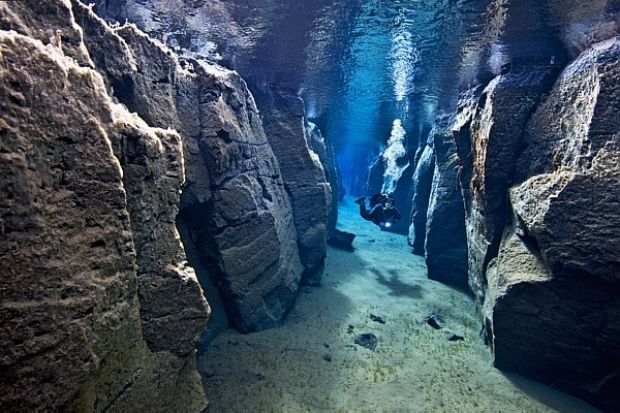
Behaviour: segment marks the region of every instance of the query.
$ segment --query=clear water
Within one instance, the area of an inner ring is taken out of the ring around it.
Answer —
[[[472,300],[465,294],[427,278],[424,258],[410,254],[403,236],[385,232],[359,219],[357,205],[349,198],[341,204],[340,229],[357,233],[355,254],[330,248],[321,287],[304,288],[294,308],[280,327],[248,335],[229,329],[215,339],[198,361],[211,411],[219,413],[256,412],[348,412],[430,413],[481,412],[593,413],[597,411],[583,402],[538,383],[494,369],[490,353],[478,335],[480,326]],[[378,338],[374,352],[355,343],[356,335],[371,333]],[[432,329],[424,320],[430,312],[441,313],[447,325],[441,330]],[[464,336],[464,341],[448,341],[446,330]],[[386,324],[373,321],[370,314],[382,317]]]
[[[202,56],[216,59],[240,72],[248,81],[251,88],[273,85],[300,94],[305,100],[309,118],[318,125],[335,145],[345,182],[365,179],[367,166],[389,139],[395,119],[400,120],[406,131],[405,148],[416,147],[430,127],[438,112],[455,107],[459,90],[500,71],[503,66],[511,62],[525,61],[541,64],[561,64],[566,53],[574,55],[593,42],[615,30],[618,5],[610,8],[606,0],[579,1],[551,0],[546,8],[537,0],[523,0],[507,8],[506,3],[487,0],[288,0],[128,0],[129,20],[136,21],[148,31],[168,33],[166,41]],[[507,19],[513,32],[502,30]]]

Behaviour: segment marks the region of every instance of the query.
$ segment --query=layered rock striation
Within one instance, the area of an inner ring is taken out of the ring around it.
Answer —
[[[575,14],[574,8],[550,1],[546,9],[508,2],[489,8],[489,36],[504,45],[493,73],[480,75],[481,85],[463,91],[456,108],[437,118],[429,146],[423,150],[416,166],[410,241],[417,253],[424,252],[429,266],[429,277],[437,278],[437,268],[446,268],[455,261],[449,251],[467,253],[442,281],[458,286],[467,281],[480,309],[488,341],[495,355],[495,366],[552,383],[596,403],[606,411],[617,410],[620,391],[618,341],[620,306],[618,298],[620,268],[618,259],[620,180],[620,126],[618,119],[619,38],[603,1],[596,4],[584,14]],[[588,39],[571,36],[548,25],[551,20],[569,25],[592,24]],[[537,10],[528,26],[519,27],[528,11]],[[528,48],[524,48],[523,38],[529,39]],[[434,173],[428,172],[433,161]]]
[[[177,132],[149,127],[143,120],[112,100],[100,75],[94,71],[69,1],[60,2],[0,4],[4,30],[0,31],[2,77],[1,118],[2,137],[2,239],[0,254],[3,269],[1,346],[2,394],[0,402],[3,411],[126,411],[138,408],[154,411],[202,411],[207,404],[195,365],[194,343],[205,327],[210,312],[192,268],[188,264],[174,223],[185,172],[181,141]],[[66,30],[71,41],[64,43],[60,30]],[[53,33],[47,40],[42,33]]]
[[[186,162],[186,179],[180,205],[179,223],[187,235],[184,239],[198,255],[198,262],[205,276],[202,281],[214,303],[221,302],[224,308],[216,307],[217,312],[225,310],[231,322],[241,331],[248,332],[275,326],[293,305],[302,272],[291,205],[283,182],[279,164],[265,135],[254,100],[245,83],[236,73],[209,62],[191,59],[180,59],[164,46],[130,25],[101,31],[103,22],[89,10],[75,2],[82,19],[90,21],[86,34],[86,43],[92,45],[94,60],[102,63],[97,67],[106,77],[117,98],[152,125],[163,128],[173,128],[181,134]],[[135,62],[133,68],[116,64],[118,60]],[[101,47],[107,44],[118,46]]]
[[[177,225],[183,230],[183,239],[205,286],[216,286],[207,293],[223,305],[232,323],[242,331],[255,331],[276,325],[293,305],[304,268],[299,255],[296,219],[278,161],[267,138],[252,95],[238,74],[205,61],[178,58],[173,52],[130,25],[111,27],[78,0],[0,3],[0,58],[2,82],[1,214],[2,310],[1,405],[3,411],[203,411],[206,401],[195,365],[195,342],[204,331],[210,311],[194,269],[188,263]],[[330,194],[321,163],[315,155],[311,159],[323,207],[303,234],[317,263],[324,255],[324,236],[311,227],[326,228]],[[313,202],[314,193],[297,188]],[[302,133],[307,154],[312,154]]]
[[[488,60],[478,66],[474,84],[462,84],[458,104],[439,108],[431,137],[416,157],[409,241],[416,253],[426,255],[429,277],[462,287],[469,286],[479,306],[488,341],[494,353],[496,366],[543,380],[587,398],[606,410],[617,411],[619,390],[617,345],[619,305],[616,299],[618,288],[618,199],[620,178],[617,165],[619,134],[617,85],[617,7],[603,0],[585,7],[560,0],[543,3],[535,2],[491,2],[481,48]]]

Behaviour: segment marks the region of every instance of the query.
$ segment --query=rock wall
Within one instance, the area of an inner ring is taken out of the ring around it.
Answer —
[[[617,247],[620,241],[620,122],[616,116],[620,95],[617,85],[620,74],[620,39],[616,38],[595,45],[564,70],[550,94],[537,109],[528,125],[527,148],[520,157],[517,175],[520,182],[509,190],[514,219],[503,238],[485,304],[487,323],[494,339],[495,362],[498,367],[516,371],[553,381],[588,398],[592,398],[611,411],[619,406],[620,338],[620,264]]]
[[[176,224],[180,227],[194,266],[218,289],[209,295],[221,300],[232,322],[242,331],[253,331],[276,325],[293,305],[303,269],[299,256],[296,225],[309,223],[302,238],[318,263],[321,259],[321,244],[331,195],[320,163],[301,134],[315,174],[321,206],[311,205],[317,192],[298,186],[302,208],[311,209],[310,214],[295,217],[277,159],[265,134],[253,97],[238,74],[204,61],[182,59],[132,26],[110,27],[78,0],[0,3],[2,84],[2,183],[0,260],[9,271],[3,273],[1,391],[0,404],[3,411],[201,411],[207,406],[200,379],[195,369],[195,342],[206,326],[209,310],[193,268],[189,266]],[[99,7],[121,3],[100,2]]]
[[[366,195],[371,196],[375,194],[381,193],[382,188],[384,181],[384,177],[385,167],[382,154],[380,153],[371,163],[368,168],[368,173],[366,185]]]
[[[186,151],[192,154],[193,161],[187,165],[195,171],[197,178],[184,189],[182,205],[182,217],[203,260],[212,273],[212,277],[221,294],[230,319],[237,328],[244,332],[255,331],[276,326],[294,303],[302,272],[291,205],[287,196],[277,161],[263,131],[255,104],[242,79],[235,73],[213,65],[192,61],[192,74],[179,80],[177,102],[185,136],[192,137],[186,141]],[[205,199],[204,187],[210,188],[211,194]]]
[[[313,152],[317,154],[321,162],[326,178],[331,190],[331,196],[328,213],[327,227],[329,232],[335,230],[338,222],[338,205],[340,200],[339,177],[337,169],[335,152],[333,146],[314,123],[308,122],[307,127],[307,135]]]
[[[407,235],[409,231],[410,222],[407,218],[411,216],[412,210],[413,193],[412,190],[413,176],[415,171],[415,167],[413,161],[410,161],[405,167],[401,175],[396,184],[394,192],[394,203],[402,218],[399,222],[391,226],[388,231],[403,235]]]
[[[460,287],[465,289],[468,282],[467,259],[467,252],[468,248],[465,231],[465,211],[458,180],[459,166],[456,143],[454,136],[455,120],[449,116],[437,120],[435,127],[431,134],[434,150],[435,166],[433,174],[426,221],[425,254],[429,278]]]
[[[462,287],[465,273],[478,304],[497,367],[534,377],[588,399],[607,412],[619,410],[620,356],[618,350],[620,303],[618,299],[620,265],[618,259],[620,183],[620,124],[616,117],[620,105],[618,52],[619,48],[618,27],[611,4],[600,0],[583,9],[569,2],[550,0],[544,5],[533,2],[493,2],[488,20],[489,61],[492,67],[479,75],[480,85],[462,92],[457,107],[437,117],[432,143],[424,149],[416,166],[410,240],[415,252],[420,253],[423,239],[430,278],[438,278],[436,268],[444,269],[454,261],[447,251],[467,252],[467,260],[443,274],[462,275],[441,280]],[[569,28],[581,27],[587,35],[582,37]],[[434,173],[428,172],[434,160]]]
[[[328,211],[331,201],[331,190],[319,158],[310,148],[305,126],[305,114],[303,100],[284,91],[261,90],[257,95],[267,138],[279,163],[285,188],[291,199],[301,261],[304,266],[306,278],[312,275],[323,265],[326,253]]]
[[[408,238],[408,242],[412,247],[415,254],[420,255],[424,255],[424,249],[426,237],[426,227],[429,203],[435,165],[435,160],[432,145],[427,145],[419,149],[420,153],[412,179],[412,205]]]
[[[174,131],[150,128],[144,121],[111,100],[102,77],[86,65],[92,64],[68,1],[37,3],[1,3],[0,60],[3,78],[1,92],[2,176],[0,261],[2,265],[1,381],[0,407],[4,411],[124,411],[139,409],[151,411],[201,411],[207,406],[200,379],[196,371],[194,343],[206,325],[209,311],[193,271],[187,264],[174,223],[185,170],[180,138]]]
[[[213,1],[207,3],[170,1],[144,2],[133,0],[111,0],[107,2],[98,2],[97,9],[109,19],[115,20],[126,17],[146,32],[164,42],[179,53],[192,57],[219,59],[240,72],[248,82],[257,104],[269,144],[275,155],[293,212],[299,254],[304,270],[304,279],[311,276],[321,268],[326,255],[327,221],[332,197],[326,174],[306,135],[304,102],[297,96],[303,70],[275,64],[276,57],[270,54],[275,51],[290,58],[294,55],[303,57],[303,47],[297,48],[291,39],[283,44],[277,36],[278,48],[268,46],[275,31],[283,28],[285,23],[277,20],[283,16],[277,10],[284,12],[295,7],[287,3],[276,4],[276,9],[269,7],[254,7],[244,3]],[[245,26],[253,21],[251,35]],[[121,8],[124,14],[114,10]],[[302,17],[310,18],[311,14]]]
[[[553,68],[541,67],[528,66],[513,69],[508,73],[495,77],[482,92],[476,114],[469,128],[470,143],[466,143],[471,149],[472,162],[471,169],[467,173],[471,175],[470,181],[464,184],[468,190],[466,226],[469,248],[469,260],[470,286],[477,298],[481,300],[485,293],[486,267],[491,259],[497,255],[504,228],[509,220],[509,213],[507,191],[514,181],[515,167],[519,154],[522,150],[525,126],[542,94],[550,88],[555,74]]]
[[[238,74],[208,62],[189,59],[180,60],[170,51],[131,25],[110,29],[87,8],[75,0],[74,4],[79,21],[85,21],[85,38],[97,67],[106,78],[117,99],[153,126],[176,129],[180,132],[186,163],[186,179],[181,200],[180,225],[186,230],[184,240],[198,256],[205,289],[214,303],[223,303],[213,309],[219,313],[225,311],[235,327],[245,332],[261,330],[276,325],[294,303],[302,269],[299,263],[292,209],[282,181],[279,165],[267,140],[252,96]],[[226,317],[218,316],[220,328],[226,325]]]

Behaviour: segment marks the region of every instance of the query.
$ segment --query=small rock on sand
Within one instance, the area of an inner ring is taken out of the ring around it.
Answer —
[[[459,341],[463,341],[464,339],[464,337],[449,331],[446,331],[445,334],[448,340],[452,342]]]
[[[372,333],[366,333],[356,336],[354,343],[358,345],[366,348],[373,351],[376,349],[377,343],[378,341],[376,336]]]
[[[382,324],[385,324],[385,320],[381,316],[373,315],[375,314],[370,314],[370,319],[375,322]]]
[[[428,325],[435,329],[441,329],[445,323],[444,321],[439,315],[435,314],[432,314],[425,319],[425,320]]]

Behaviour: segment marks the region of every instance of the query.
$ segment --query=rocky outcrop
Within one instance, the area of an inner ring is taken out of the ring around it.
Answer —
[[[65,49],[74,51],[65,56],[62,36],[54,34],[49,45],[42,44],[48,13],[57,12],[49,27],[74,28],[69,35],[79,33],[68,2],[59,2],[2,4],[3,24],[19,31],[21,26],[29,28],[20,34],[0,30],[2,77],[1,115],[2,145],[0,214],[3,239],[0,248],[2,267],[1,366],[2,374],[0,404],[3,411],[128,411],[137,408],[153,411],[201,411],[207,404],[195,366],[194,341],[205,326],[209,311],[192,269],[188,266],[173,222],[184,174],[180,138],[175,132],[152,128],[111,100],[100,75],[80,63],[90,64],[89,59],[72,59],[76,52],[87,49],[74,38]]]
[[[279,47],[267,49],[274,33],[270,30],[283,27],[278,20],[280,16],[276,10],[292,10],[292,5],[280,4],[270,7],[258,8],[242,3],[211,1],[207,3],[162,1],[154,3],[126,0],[125,15],[147,33],[156,37],[180,53],[193,57],[223,59],[246,78],[258,103],[268,141],[277,159],[284,184],[292,205],[299,253],[304,269],[304,276],[310,276],[321,267],[326,254],[327,220],[331,196],[324,169],[311,148],[305,128],[305,110],[303,102],[294,91],[300,87],[300,75],[303,71],[287,66],[288,71],[276,65],[266,57],[275,51],[286,54],[288,59],[294,54],[303,56],[302,49],[293,47],[286,52]],[[110,2],[99,2],[98,9],[105,13],[124,0],[110,0]],[[247,18],[255,22],[249,35],[246,27],[241,28],[239,21],[248,24]],[[106,13],[106,18],[118,20],[118,13]],[[278,46],[282,45],[280,37],[276,36]],[[285,76],[276,84],[275,79]]]
[[[618,351],[620,341],[620,264],[617,247],[620,243],[620,167],[620,124],[617,115],[620,93],[617,87],[620,76],[620,41],[617,37],[593,46],[566,68],[545,100],[536,110],[529,123],[526,136],[527,148],[519,158],[516,176],[519,181],[509,192],[514,218],[503,237],[498,256],[489,267],[487,279],[489,283],[484,308],[497,366],[548,381],[592,400],[606,410],[615,411],[618,407],[620,361]]]
[[[276,325],[293,305],[301,274],[291,207],[281,179],[279,165],[265,136],[256,107],[244,81],[236,73],[207,62],[194,60],[178,60],[173,53],[132,26],[128,25],[111,30],[87,8],[76,1],[74,5],[80,20],[89,22],[85,29],[86,39],[97,67],[106,78],[117,98],[153,126],[178,129],[182,138],[186,164],[186,179],[181,201],[180,225],[185,229],[184,243],[199,256],[200,273],[206,273],[202,283],[214,303],[222,302],[231,321],[242,332],[256,331]],[[226,317],[216,315],[220,326],[226,325]],[[215,311],[224,310],[216,305]]]
[[[282,180],[278,163],[263,131],[255,104],[244,82],[236,73],[205,63],[193,61],[191,73],[178,80],[177,101],[184,135],[188,137],[186,149],[192,160],[188,162],[188,169],[193,168],[195,176],[209,179],[190,181],[183,194],[182,217],[189,229],[191,237],[221,294],[231,320],[241,331],[248,332],[276,326],[293,305],[302,272],[296,242],[296,235],[291,207]],[[212,192],[205,196],[204,185]]]
[[[460,287],[465,289],[468,283],[467,260],[467,243],[465,231],[465,216],[464,205],[459,185],[459,166],[456,143],[454,136],[455,120],[449,116],[438,119],[431,134],[433,144],[435,164],[429,200],[426,223],[425,254],[429,278]]]
[[[319,128],[314,124],[308,121],[307,128],[307,135],[313,152],[317,154],[321,162],[326,178],[331,190],[331,197],[328,216],[327,227],[330,233],[337,228],[338,217],[338,207],[341,199],[339,183],[340,181],[337,169],[335,152],[333,146],[321,132]]]
[[[310,148],[306,134],[304,105],[302,99],[284,92],[262,90],[257,96],[261,109],[266,135],[280,166],[285,187],[291,199],[301,261],[305,268],[305,275],[309,276],[315,273],[322,265],[326,255],[327,226],[329,206],[331,202],[331,189],[326,179],[324,170],[318,157]]]
[[[418,255],[424,255],[424,248],[426,237],[426,226],[428,211],[428,206],[432,187],[433,175],[435,169],[433,149],[431,145],[425,145],[421,151],[412,179],[412,204],[408,240],[413,249],[413,252]]]
[[[522,150],[525,127],[541,95],[552,85],[554,70],[547,68],[528,68],[514,69],[508,73],[494,78],[482,92],[473,122],[469,128],[470,142],[460,142],[464,145],[468,145],[472,158],[471,169],[464,172],[472,177],[464,185],[467,205],[466,222],[469,251],[469,263],[470,287],[479,300],[483,299],[485,289],[486,267],[492,258],[496,257],[504,228],[509,219],[509,209],[507,201],[507,190],[513,183],[517,158]],[[463,117],[471,109],[460,108]],[[461,148],[462,153],[468,149]]]

